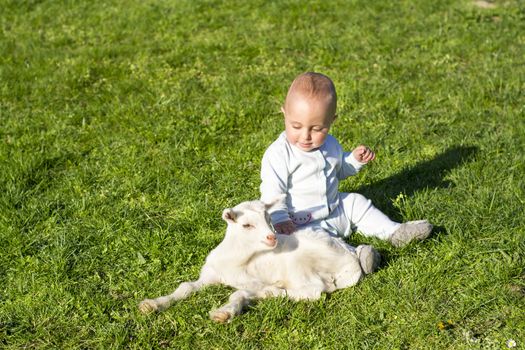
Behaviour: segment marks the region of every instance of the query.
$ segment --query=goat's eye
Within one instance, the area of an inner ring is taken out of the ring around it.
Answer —
[[[254,226],[250,224],[243,224],[243,227],[247,229],[253,228]]]

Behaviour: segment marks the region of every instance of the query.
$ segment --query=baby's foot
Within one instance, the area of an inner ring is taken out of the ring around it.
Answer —
[[[413,240],[422,240],[428,237],[432,230],[433,226],[426,220],[421,220],[417,221],[411,221],[401,224],[399,228],[393,233],[389,240],[394,246],[398,247],[402,247],[404,246]]]
[[[370,245],[360,245],[356,248],[356,252],[358,256],[362,269],[365,274],[369,274],[377,270],[381,260],[380,254]]]

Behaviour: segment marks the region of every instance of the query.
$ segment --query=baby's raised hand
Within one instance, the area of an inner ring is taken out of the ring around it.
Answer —
[[[364,145],[361,145],[356,148],[352,152],[354,156],[359,162],[363,163],[367,163],[375,159],[375,153],[368,147]]]
[[[274,225],[275,230],[280,234],[284,234],[288,235],[293,233],[294,231],[295,233],[296,228],[295,224],[291,221],[284,221],[286,222],[281,222]]]

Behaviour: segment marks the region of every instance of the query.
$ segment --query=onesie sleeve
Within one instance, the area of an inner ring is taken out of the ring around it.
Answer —
[[[268,203],[274,201],[278,196],[282,197],[281,202],[274,206],[270,212],[272,223],[275,224],[290,220],[286,203],[286,197],[282,194],[287,194],[288,178],[289,174],[288,172],[287,161],[277,147],[269,147],[265,153],[262,160],[261,173],[261,183],[260,187],[261,195],[261,201]]]
[[[357,160],[354,156],[352,152],[344,152],[342,158],[342,165],[338,174],[338,178],[341,180],[345,179],[350,176],[356,175],[366,163],[362,163]]]

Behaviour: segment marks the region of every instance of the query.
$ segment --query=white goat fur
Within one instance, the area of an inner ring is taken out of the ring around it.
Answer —
[[[175,301],[188,297],[192,293],[209,284],[223,284],[238,289],[230,297],[228,303],[209,313],[212,320],[225,323],[240,312],[253,299],[274,296],[286,296],[294,300],[314,300],[319,298],[322,292],[330,292],[354,285],[364,276],[358,257],[354,250],[340,239],[331,236],[323,230],[301,229],[290,235],[275,234],[270,225],[269,217],[266,210],[274,204],[265,204],[259,201],[243,202],[232,209],[224,209],[223,218],[228,224],[225,236],[222,242],[210,252],[202,269],[198,280],[183,283],[171,294],[153,299],[144,299],[138,307],[144,313],[165,310]]]

